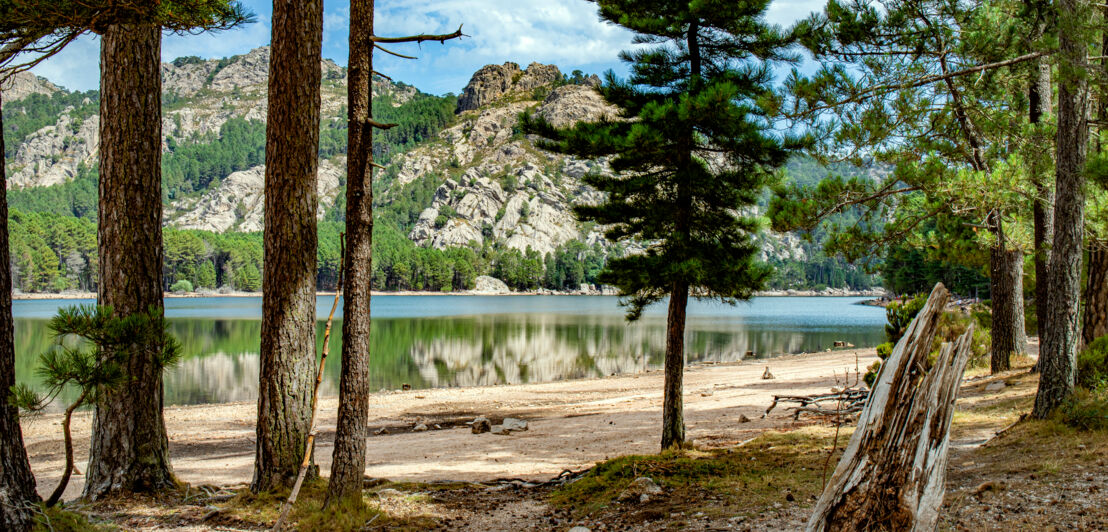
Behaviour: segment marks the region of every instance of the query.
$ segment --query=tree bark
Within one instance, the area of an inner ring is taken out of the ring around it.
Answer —
[[[1091,247],[1088,254],[1089,260],[1086,279],[1084,316],[1082,331],[1082,343],[1085,347],[1098,338],[1108,335],[1108,242],[1096,241]]]
[[[0,200],[0,529],[21,532],[31,528],[34,519],[29,507],[41,501],[36,491],[36,481],[31,471],[22,436],[18,408],[10,403],[8,390],[15,385],[15,357],[11,289],[12,285],[10,261],[7,202]],[[0,156],[0,190],[6,190],[6,173],[4,157]],[[5,148],[2,134],[0,134],[0,154],[4,153]],[[2,115],[0,115],[0,132],[3,131]]]
[[[1022,284],[1023,266],[1023,256],[1021,251],[1006,249],[1003,243],[993,248],[990,259],[991,267],[990,281],[993,313],[992,348],[990,364],[990,371],[994,374],[1010,369],[1010,359],[1013,354],[1025,354],[1027,350]]]
[[[937,361],[926,371],[934,337],[949,296],[943,284],[938,284],[922,309],[882,366],[878,377],[859,419],[858,426],[815,507],[806,528],[809,532],[871,530],[931,531],[935,528],[944,495],[950,426],[961,381],[972,343],[973,325],[953,343],[944,343]]]
[[[369,124],[372,98],[373,0],[350,0],[350,27],[359,29],[350,32],[348,70],[348,144],[346,206],[346,243],[341,370],[339,396],[339,408],[327,504],[355,494],[360,497],[366,462],[366,439],[368,435],[368,396],[371,317],[370,310],[372,270],[373,197],[372,192],[372,128]]]
[[[154,24],[110,25],[101,39],[100,162],[98,241],[99,261],[98,304],[114,307],[115,316],[126,316],[162,308],[161,272],[163,262],[161,184],[161,129],[160,28]],[[97,400],[84,496],[90,499],[127,492],[154,492],[174,487],[175,483],[169,460],[167,438],[163,415],[163,374],[154,359],[162,345],[136,345],[126,364],[129,384],[101,395]]]
[[[1081,38],[1085,33],[1080,27],[1083,0],[1059,0],[1059,48],[1062,73],[1059,84],[1057,117],[1054,238],[1048,270],[1049,296],[1046,323],[1042,324],[1042,339],[1039,364],[1041,375],[1033,412],[1037,418],[1045,418],[1072,393],[1075,381],[1075,351],[1079,334],[1078,327],[1085,197],[1085,167],[1088,136],[1086,110],[1087,106],[1086,55],[1087,43]]]
[[[1031,178],[1037,194],[1033,204],[1035,286],[1035,309],[1039,336],[1046,321],[1046,308],[1049,295],[1048,282],[1048,272],[1053,234],[1054,212],[1053,214],[1054,188],[1047,180],[1045,169],[1035,166],[1031,172]],[[1043,115],[1051,113],[1051,95],[1050,64],[1044,59],[1040,58],[1033,73],[1029,93],[1029,123],[1040,124]]]
[[[255,467],[251,489],[256,493],[294,484],[310,430],[312,384],[315,364],[315,288],[317,240],[317,178],[320,111],[322,0],[275,0],[273,9],[265,170],[263,310],[260,357],[261,361]]]
[[[661,448],[664,450],[679,446],[685,442],[685,426],[683,418],[683,382],[684,358],[684,338],[689,287],[687,282],[676,282],[671,292],[668,310],[666,348],[664,366],[665,370],[662,434]]]

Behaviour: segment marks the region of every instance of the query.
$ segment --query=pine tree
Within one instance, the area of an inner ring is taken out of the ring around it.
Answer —
[[[134,0],[89,2],[34,1],[0,3],[0,83],[13,73],[27,69],[64,48],[77,37],[87,32],[101,34],[100,162],[98,300],[124,317],[162,307],[161,174],[161,105],[160,52],[161,31],[194,32],[229,28],[247,22],[251,17],[238,2],[225,0],[207,1],[185,0],[152,2]],[[168,457],[168,444],[162,412],[162,372],[156,361],[166,345],[155,341],[139,348],[143,354],[129,358],[125,371],[135,385],[98,395],[84,495],[92,499],[122,491],[149,492],[173,487],[174,481]],[[56,271],[57,256],[51,264]]]
[[[372,106],[373,51],[383,43],[437,41],[441,43],[461,36],[461,28],[449,35],[421,35],[392,38],[374,36],[374,0],[352,0],[350,6],[349,70],[348,91],[348,140],[345,254],[343,269],[344,314],[339,406],[331,474],[326,504],[360,493],[366,462],[366,438],[368,434],[368,397],[371,318],[370,307],[373,271],[373,179],[374,155],[373,128],[391,130],[399,125],[376,122],[371,116]]]
[[[625,82],[609,72],[599,94],[619,109],[620,116],[559,130],[537,117],[523,116],[524,129],[550,139],[540,144],[546,149],[588,158],[609,157],[613,175],[589,174],[582,180],[608,195],[602,204],[576,207],[578,218],[608,226],[607,237],[614,241],[635,239],[648,245],[644,253],[610,260],[599,281],[618,287],[631,321],[639,318],[646,307],[669,297],[665,362],[662,449],[681,445],[686,437],[681,406],[686,308],[689,295],[732,302],[750,298],[767,280],[770,270],[756,260],[758,250],[751,236],[759,229],[756,221],[744,214],[796,145],[794,139],[774,137],[769,130],[772,117],[763,104],[772,100],[770,61],[793,59],[785,52],[791,37],[763,20],[768,1],[739,2],[718,0],[684,3],[662,1],[598,0],[601,18],[636,32],[636,42],[653,45],[620,54],[631,66],[632,75]]]
[[[11,259],[9,249],[8,210],[6,201],[0,203],[0,529],[19,532],[31,529],[32,521],[32,506],[41,499],[36,491],[36,480],[32,473],[23,440],[18,411],[8,392],[15,383],[15,356],[11,293],[12,277]],[[7,186],[4,154],[3,121],[0,116],[0,186]]]
[[[270,65],[265,178],[263,308],[260,354],[261,361],[255,468],[251,490],[258,492],[291,486],[298,473],[310,430],[316,342],[315,291],[317,239],[317,178],[321,103],[322,0],[275,0]]]

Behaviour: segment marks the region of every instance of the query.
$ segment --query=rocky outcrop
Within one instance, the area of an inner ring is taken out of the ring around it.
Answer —
[[[564,85],[553,90],[544,101],[538,115],[556,127],[565,127],[580,121],[595,121],[602,118],[617,118],[618,110],[603,100],[593,86],[585,85]]]
[[[29,136],[19,147],[9,166],[8,188],[19,188],[33,186],[50,186],[63,183],[76,177],[81,164],[95,164],[99,146],[99,115],[94,115],[86,120],[72,115],[73,108],[67,108],[54,125],[47,126]]]
[[[20,72],[11,77],[4,84],[0,85],[0,92],[4,104],[20,100],[32,94],[40,94],[49,95],[60,90],[57,86],[44,78],[35,75],[29,72]]]
[[[459,97],[457,113],[479,109],[496,101],[506,94],[530,91],[538,87],[551,84],[562,79],[562,73],[556,66],[531,63],[526,70],[521,70],[517,63],[507,62],[502,65],[487,65],[476,72]]]
[[[176,201],[172,204],[166,215],[170,225],[183,229],[196,229],[220,233],[232,230],[243,232],[261,231],[263,227],[264,203],[264,179],[265,165],[234,173],[222,180],[218,187],[197,199]],[[320,164],[317,185],[319,198],[318,217],[322,218],[329,207],[333,204],[346,161],[340,157],[336,164],[326,160]]]
[[[478,276],[475,281],[475,287],[472,291],[473,293],[484,294],[507,294],[511,292],[508,286],[502,280],[489,276]]]

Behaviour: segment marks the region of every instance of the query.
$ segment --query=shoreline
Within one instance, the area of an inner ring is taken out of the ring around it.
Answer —
[[[616,293],[609,291],[592,291],[588,292],[574,291],[561,292],[546,290],[507,293],[495,292],[462,291],[446,292],[420,291],[373,291],[371,296],[586,296],[616,296]],[[829,289],[823,291],[803,290],[790,290],[757,291],[753,297],[860,297],[881,298],[887,293],[883,289],[865,290]],[[33,293],[12,293],[13,301],[38,300],[73,300],[96,299],[97,294],[92,292]],[[214,292],[163,293],[164,299],[226,298],[259,298],[263,296],[263,292],[241,292],[236,291],[224,293]],[[316,291],[316,297],[335,297],[336,291]]]
[[[374,392],[368,395],[371,407],[366,475],[398,481],[484,481],[500,478],[550,479],[565,469],[579,470],[611,457],[655,452],[661,421],[663,371],[655,371],[555,382]],[[793,422],[791,414],[760,417],[776,395],[826,393],[830,388],[854,382],[877,357],[872,347],[790,355],[770,359],[732,363],[689,365],[685,370],[684,397],[689,441],[706,448],[734,446],[768,430],[780,430],[805,425],[807,421]],[[250,482],[255,452],[256,402],[245,402],[166,407],[164,411],[173,467],[182,482],[228,486]],[[52,413],[21,420],[25,441],[40,492],[54,486],[64,467],[64,448],[58,423],[64,414]],[[337,397],[321,395],[318,422],[319,436],[315,456],[322,475],[329,471],[337,411]],[[528,430],[507,435],[473,434],[466,422],[483,415],[496,422],[510,416],[527,421]],[[76,464],[87,464],[92,412],[79,410],[72,419]],[[74,475],[63,497],[68,501],[80,495],[85,477]],[[763,379],[767,367],[775,378]]]

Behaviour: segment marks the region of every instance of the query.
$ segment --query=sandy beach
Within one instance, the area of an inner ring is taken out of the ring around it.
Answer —
[[[478,481],[509,477],[548,479],[567,469],[581,469],[612,456],[656,452],[659,444],[663,375],[660,370],[646,373],[551,383],[380,392],[372,394],[370,418],[374,434],[369,437],[367,475],[399,481],[461,480]],[[759,418],[776,394],[806,394],[826,391],[854,378],[877,358],[873,348],[787,356],[732,364],[690,365],[685,374],[685,412],[688,438],[701,448],[734,446],[769,429],[789,428],[792,417]],[[198,484],[239,485],[251,481],[254,448],[256,403],[246,402],[166,408],[165,413],[174,470],[182,481]],[[40,493],[49,494],[60,477],[64,461],[60,414],[49,414],[23,420],[24,435]],[[325,476],[330,464],[337,403],[336,397],[321,398],[316,462]],[[473,434],[465,422],[479,415],[488,416],[494,423],[507,416],[527,420],[530,430],[507,435]],[[77,467],[83,472],[87,464],[91,414],[87,411],[75,415],[73,425]],[[64,498],[76,498],[82,491],[84,476],[74,474]],[[431,429],[423,433],[411,430],[421,422]],[[775,379],[762,379],[767,366]]]

